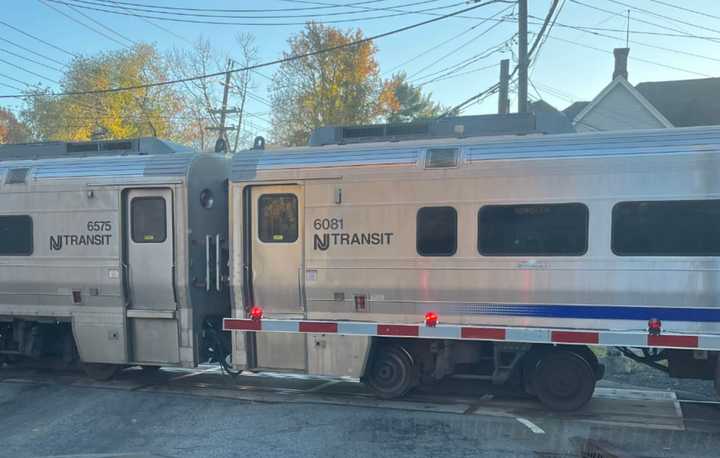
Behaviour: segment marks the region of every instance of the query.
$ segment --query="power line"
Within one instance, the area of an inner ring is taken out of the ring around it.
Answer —
[[[706,27],[698,24],[688,22],[672,17],[660,14],[653,11],[641,8],[616,0],[605,0],[612,3],[620,5],[638,12],[640,12],[681,24],[690,26],[695,28],[712,32],[720,34],[720,30]]]
[[[0,58],[0,62],[1,62],[25,72],[33,75],[56,84],[61,84],[57,81],[27,69],[21,66]],[[17,97],[24,97],[28,95],[26,95],[21,95]]]
[[[473,25],[457,34],[444,41],[429,48],[407,60],[395,66],[385,73],[386,75],[393,73],[397,69],[403,67],[409,63],[414,61],[421,57],[426,56],[433,51],[447,44],[477,28],[484,23],[491,20],[498,15],[503,13],[512,8],[515,5],[510,5],[492,16],[484,19],[477,24]]]
[[[194,19],[183,19],[175,17],[165,17],[153,15],[134,13],[126,10],[123,12],[83,5],[75,4],[77,7],[90,10],[99,11],[112,14],[174,22],[198,24],[245,26],[288,26],[305,25],[305,22],[239,22],[217,21]],[[464,1],[443,6],[428,8],[420,10],[395,10],[399,13],[363,17],[348,19],[343,19],[319,21],[324,24],[343,23],[373,20],[378,19],[385,19],[412,14],[423,14],[436,15],[432,11],[447,9],[464,4]],[[68,1],[62,0],[47,0],[55,3],[69,5]],[[509,0],[496,0],[505,2]]]
[[[0,81],[0,86],[2,86],[15,90],[20,91],[23,89],[18,88],[18,87],[1,82]]]
[[[682,68],[660,63],[645,59],[636,57],[629,57],[629,59],[650,64],[661,67],[683,72],[690,74],[706,77],[712,77],[712,75],[702,73],[689,70]],[[594,50],[608,54],[612,54],[612,52],[607,50],[580,43],[576,41],[569,40],[557,37],[558,36],[551,36],[550,38],[554,40],[560,41],[582,47]]]
[[[168,6],[159,6],[137,3],[108,0],[100,0],[104,3],[108,3],[121,5],[134,6],[153,8],[159,8],[169,10],[197,11],[214,12],[235,12],[250,13],[254,12],[297,11],[314,10],[344,7],[350,7],[355,5],[381,3],[388,1],[386,0],[368,0],[330,7],[323,6],[313,7],[288,8],[274,9],[223,9],[201,8],[176,7]]]
[[[258,64],[227,70],[231,73],[246,71],[275,65],[355,46],[378,39],[383,38],[436,22],[495,3],[500,2],[504,0],[490,0],[481,3],[437,17],[378,34],[348,43],[321,49],[301,54],[286,57]],[[44,94],[54,96],[97,94],[118,92],[164,86],[224,75],[227,71],[222,71],[213,73],[193,76],[179,79],[143,84],[112,88],[98,90],[80,91],[73,91],[49,94]],[[28,95],[19,95],[0,95],[0,98],[9,98],[28,97]]]
[[[42,4],[49,8],[50,8],[74,22],[114,42],[121,46],[126,47],[127,45],[123,43],[109,35],[91,26],[90,26],[55,7],[43,0],[37,0]],[[62,2],[58,2],[70,7],[72,5]]]
[[[649,0],[649,1],[663,5],[669,7],[684,11],[699,15],[704,17],[708,17],[720,20],[720,16],[716,16],[709,13],[691,9],[689,8],[676,5],[660,0]]]
[[[19,33],[36,40],[46,45],[64,53],[76,58],[80,56],[73,53],[53,44],[46,41],[40,38],[23,31],[20,29],[1,20],[0,19],[0,24],[12,29]]]
[[[176,8],[171,9],[159,7],[151,7],[155,9],[132,7],[121,7],[109,5],[95,1],[85,0],[67,0],[76,3],[91,5],[99,5],[105,8],[110,8],[121,9],[127,11],[185,17],[210,18],[249,19],[277,19],[300,18],[315,18],[319,16],[336,16],[361,14],[367,11],[385,11],[388,9],[382,8],[367,8],[361,7],[360,11],[348,11],[325,13],[298,14],[270,15],[236,15],[224,13],[225,14],[209,14],[193,12],[177,12]],[[416,6],[431,3],[437,3],[439,0],[419,0],[413,2],[394,6],[397,8]],[[49,0],[58,3],[63,3],[65,0]],[[76,5],[79,7],[91,8],[86,6]],[[456,6],[464,2],[460,2],[452,6]]]
[[[64,62],[59,61],[55,59],[34,51],[30,49],[16,43],[10,40],[0,37],[0,41],[3,41],[25,51],[50,61],[61,65],[66,66]]]
[[[568,0],[573,3],[595,10],[621,17],[625,18],[625,14],[616,12],[609,10],[590,5],[578,0]],[[666,30],[673,30],[671,31],[687,34],[687,32],[683,30],[660,24],[654,22],[636,18],[634,21],[646,24]],[[716,42],[720,41],[720,38],[714,37],[703,37],[706,39]]]
[[[720,59],[700,54],[655,45],[634,40],[629,40],[629,43],[631,43],[646,47],[665,51],[688,56],[698,58],[704,59],[717,62],[720,62]],[[593,31],[585,30],[569,26],[569,28],[577,30],[581,32],[590,34],[601,37],[615,40],[620,38],[613,36]]]
[[[52,70],[63,73],[63,70],[33,59],[2,48],[0,48],[0,51],[4,52],[13,56],[36,64]]]
[[[502,23],[501,22],[497,22],[486,29],[471,38],[444,55],[417,71],[408,76],[409,80],[431,67],[434,67],[438,63],[442,61],[461,50],[465,49],[471,43],[477,40],[491,31]],[[501,14],[505,10],[503,10],[488,18],[491,19]],[[505,45],[509,39],[500,44]],[[488,21],[483,21],[482,23]]]
[[[84,13],[77,8],[73,6],[67,6],[74,11],[92,22],[124,40],[134,46],[138,43],[131,39],[103,23],[99,21]]]
[[[465,68],[470,65],[488,57],[498,52],[502,52],[506,48],[507,44],[514,39],[515,35],[511,38],[504,41],[497,45],[488,48],[479,54],[475,55],[460,62],[436,71],[418,78],[414,78],[414,80],[430,78],[439,74],[438,79],[447,76]]]
[[[449,79],[451,79],[466,75],[468,74],[475,73],[489,69],[498,67],[500,65],[496,63],[496,64],[489,65],[485,66],[475,69],[459,73],[454,73],[447,76],[437,77],[427,81],[418,84],[417,86],[420,87],[437,82]]]

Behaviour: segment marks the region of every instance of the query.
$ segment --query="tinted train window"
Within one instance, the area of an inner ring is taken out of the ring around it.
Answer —
[[[136,243],[163,243],[166,239],[166,208],[165,199],[161,197],[139,197],[133,199],[131,203],[132,233],[132,240]]]
[[[258,230],[260,241],[267,243],[291,243],[296,241],[298,237],[298,204],[297,197],[293,194],[265,194],[259,197],[258,210]]]
[[[585,205],[577,203],[564,204],[495,205],[483,206],[478,213],[478,249],[481,254],[492,256],[517,256],[528,255],[551,256],[581,256],[587,251],[588,239],[588,209]]]
[[[417,252],[423,256],[451,256],[456,253],[457,243],[457,213],[455,209],[451,207],[424,207],[419,210],[417,216]]]
[[[33,251],[33,226],[31,217],[26,215],[11,215],[9,216],[0,216],[0,256],[24,256],[31,255]]]
[[[644,201],[619,203],[614,206],[612,214],[612,250],[616,255],[627,256],[720,256],[720,200],[696,200],[694,201]]]

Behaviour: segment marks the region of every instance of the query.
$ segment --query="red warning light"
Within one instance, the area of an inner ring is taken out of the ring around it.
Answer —
[[[432,311],[430,311],[425,313],[425,322],[426,326],[431,327],[435,327],[438,323],[438,314]]]
[[[660,335],[661,331],[662,324],[660,320],[655,318],[653,318],[648,321],[648,333],[652,335]]]
[[[250,310],[250,315],[251,319],[255,320],[259,320],[261,319],[263,315],[263,311],[261,307],[255,306]]]

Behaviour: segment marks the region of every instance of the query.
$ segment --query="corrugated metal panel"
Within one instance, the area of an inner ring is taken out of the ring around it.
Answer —
[[[509,159],[657,154],[700,152],[720,152],[720,126],[671,129],[661,129],[536,136],[514,136],[416,141],[397,143],[386,142],[373,144],[290,148],[281,150],[241,152],[234,156],[232,178],[238,180],[252,179],[257,171],[321,167],[335,167],[361,165],[414,164],[426,148],[443,146],[464,148],[466,161],[470,162],[488,160]]]
[[[178,153],[178,154],[154,156],[123,156],[53,159],[30,161],[9,161],[0,163],[0,176],[7,169],[18,167],[31,167],[34,179],[48,179],[78,177],[92,177],[96,178],[109,177],[176,176],[184,176],[193,160],[197,157],[198,153]]]
[[[234,156],[232,166],[233,178],[244,179],[253,174],[257,170],[268,170],[319,167],[342,167],[362,165],[391,164],[416,164],[421,150],[419,149],[394,149],[390,150],[364,149],[352,149],[308,148],[301,150],[284,150],[260,152],[252,151],[239,153]]]

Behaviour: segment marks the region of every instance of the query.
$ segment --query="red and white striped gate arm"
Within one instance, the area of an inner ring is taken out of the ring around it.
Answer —
[[[558,330],[545,328],[499,327],[487,327],[458,325],[392,324],[346,321],[318,321],[274,319],[245,319],[223,318],[223,331],[244,331],[290,333],[315,333],[378,337],[428,338],[439,339],[499,341],[531,343],[564,344],[576,344],[601,346],[646,347],[710,350],[720,350],[720,335],[712,335],[670,334],[652,335],[646,332],[616,331]]]

